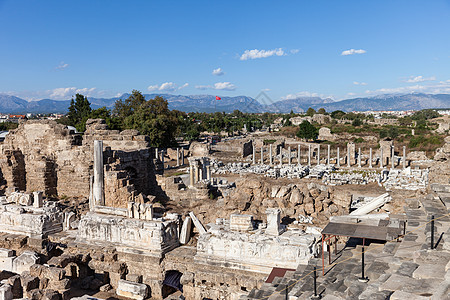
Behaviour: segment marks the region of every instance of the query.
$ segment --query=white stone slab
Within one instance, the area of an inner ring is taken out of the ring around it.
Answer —
[[[118,282],[118,286],[116,291],[117,295],[129,298],[131,299],[142,300],[146,298],[148,293],[148,287],[144,284],[137,283],[120,279]]]

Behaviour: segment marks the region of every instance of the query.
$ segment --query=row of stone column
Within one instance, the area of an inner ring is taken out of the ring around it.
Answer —
[[[205,179],[210,182],[212,177],[211,174],[211,167],[209,158],[205,157],[200,157],[202,158],[189,158],[190,186],[192,187],[198,182]]]
[[[177,154],[177,163],[176,165],[177,167],[182,166],[185,164],[184,149],[182,148],[176,148]],[[161,160],[164,169],[164,156],[166,152],[166,150],[160,150],[157,148],[155,148],[155,159],[157,159]]]
[[[347,155],[343,158],[346,159],[347,167],[357,164],[358,167],[362,167],[362,163],[361,148],[358,148],[357,159],[354,158],[355,154],[351,152],[352,147],[348,145],[347,148]],[[388,165],[384,165],[383,152],[383,148],[380,148],[380,156],[376,164],[377,165],[382,168]],[[312,157],[311,144],[309,144],[307,154],[307,165],[311,167],[312,161]],[[395,168],[394,147],[393,145],[391,148],[391,156],[389,159],[391,164],[391,168]],[[327,155],[326,164],[331,165],[331,146],[327,144]],[[373,167],[373,155],[372,148],[370,148],[369,153],[368,165],[369,169]],[[269,164],[274,165],[274,158],[272,149],[272,145],[269,145]],[[406,147],[403,145],[402,167],[406,169]],[[337,167],[341,167],[340,156],[340,149],[338,146],[337,151],[337,155],[335,159]],[[297,164],[301,166],[301,146],[298,144],[297,157]],[[288,148],[288,165],[292,165],[292,154],[291,145]],[[320,163],[320,145],[317,145],[316,162],[318,166]],[[264,165],[264,147],[261,148],[259,163]],[[253,164],[257,164],[256,148],[254,146],[252,160]],[[282,166],[283,162],[282,149],[280,149],[279,160],[279,165]]]

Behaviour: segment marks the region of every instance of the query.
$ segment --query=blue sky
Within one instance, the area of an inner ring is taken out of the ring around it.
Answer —
[[[111,97],[136,89],[146,93],[207,94],[226,96],[244,95],[254,97],[264,90],[274,101],[304,95],[315,95],[340,99],[388,93],[426,92],[433,93],[450,93],[450,0],[416,1],[219,1],[45,1],[0,0],[0,93],[8,93],[30,100],[45,98],[68,99],[77,92],[94,97]]]

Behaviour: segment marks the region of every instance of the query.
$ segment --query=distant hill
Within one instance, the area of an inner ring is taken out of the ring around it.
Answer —
[[[210,112],[219,111],[231,112],[237,109],[243,112],[269,112],[288,113],[292,110],[297,113],[305,111],[310,107],[317,109],[322,107],[330,112],[335,110],[352,111],[383,110],[417,110],[429,108],[450,108],[450,94],[409,94],[381,95],[373,97],[356,98],[339,101],[334,101],[328,98],[324,99],[319,97],[300,97],[295,99],[283,100],[266,105],[261,104],[256,100],[250,97],[244,96],[229,97],[223,96],[221,100],[215,100],[215,96],[211,95],[191,95],[153,94],[145,94],[145,99],[151,99],[158,95],[164,97],[169,102],[169,108],[189,112]],[[13,96],[4,94],[0,94],[0,113],[66,113],[70,104],[70,100],[58,100],[44,99],[37,101],[29,101]],[[126,99],[130,94],[124,94],[120,97],[108,98],[88,98],[91,103],[92,108],[96,109],[102,107],[113,108],[115,102],[119,99]]]

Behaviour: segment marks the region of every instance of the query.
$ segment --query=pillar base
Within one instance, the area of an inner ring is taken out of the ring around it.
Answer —
[[[367,277],[363,277],[365,278],[361,277],[357,279],[359,280],[358,281],[363,283],[367,283],[369,280]]]

